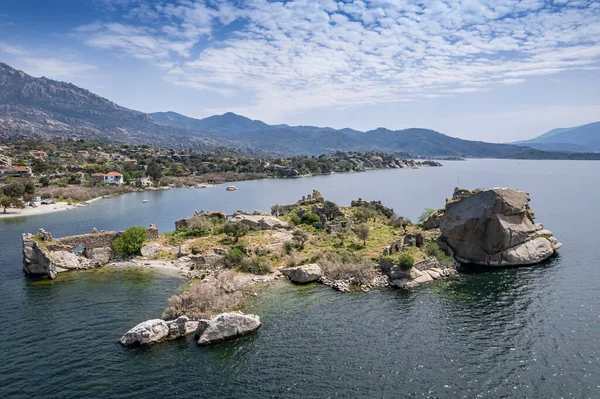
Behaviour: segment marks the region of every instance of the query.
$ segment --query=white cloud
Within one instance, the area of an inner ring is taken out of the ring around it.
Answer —
[[[37,77],[44,76],[57,79],[68,79],[97,68],[91,65],[74,61],[60,59],[53,57],[44,58],[31,51],[28,51],[20,47],[11,45],[0,41],[0,54],[6,54],[14,57],[15,61],[14,65],[24,69],[29,74]]]
[[[148,60],[165,70],[165,79],[172,83],[228,96],[251,92],[253,101],[244,110],[258,117],[288,114],[314,108],[341,107],[425,99],[488,90],[499,84],[510,85],[523,83],[528,77],[553,74],[564,71],[597,68],[600,63],[600,9],[594,1],[548,3],[541,0],[462,0],[454,2],[438,0],[356,0],[340,2],[329,0],[298,0],[286,1],[248,0],[243,2],[222,0],[191,1],[186,0],[160,5],[149,3],[120,0],[108,0],[112,8],[124,1],[129,8],[128,23],[102,22],[77,28],[77,32],[90,47],[120,51],[140,59]],[[235,21],[235,30],[227,27]]]

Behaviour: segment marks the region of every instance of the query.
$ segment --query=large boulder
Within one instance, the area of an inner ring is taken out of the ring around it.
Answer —
[[[439,209],[441,210],[437,210],[430,215],[423,223],[423,227],[427,230],[439,228],[444,211],[443,209]]]
[[[544,231],[540,235],[541,225],[533,223],[533,212],[529,206],[529,195],[524,192],[508,188],[494,188],[473,193],[469,195],[463,194],[448,202],[440,223],[442,238],[452,250],[458,262],[494,266],[528,265],[537,263],[551,256],[561,245],[550,232]]]
[[[109,247],[102,247],[98,248],[93,248],[89,249],[87,248],[83,251],[83,255],[87,258],[95,261],[100,264],[104,265],[110,262],[113,258],[113,250]]]
[[[146,345],[161,341],[165,339],[169,336],[170,329],[168,323],[161,319],[153,319],[140,323],[127,332],[120,340],[121,344],[126,346],[139,345]]]
[[[272,216],[264,215],[258,215],[236,214],[231,221],[234,222],[239,222],[245,224],[252,229],[268,230],[281,229],[285,229],[289,228],[288,223],[282,221],[276,217]]]
[[[281,273],[290,279],[294,283],[300,284],[304,284],[317,281],[323,276],[323,272],[321,268],[318,264],[312,264],[305,265],[293,267],[289,267],[281,269]]]
[[[260,318],[257,316],[238,313],[223,313],[210,320],[208,323],[200,323],[198,328],[203,330],[199,335],[198,344],[205,345],[233,338],[250,333],[258,329],[261,325]]]

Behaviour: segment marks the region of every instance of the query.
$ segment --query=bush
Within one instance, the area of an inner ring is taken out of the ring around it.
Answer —
[[[209,235],[212,229],[212,225],[211,221],[207,218],[203,216],[199,215],[195,215],[187,220],[187,226],[191,229],[195,229],[200,232],[204,235]]]
[[[412,224],[412,222],[407,218],[400,216],[399,216],[391,221],[391,226],[395,228],[400,228],[404,229],[408,226]]]
[[[305,244],[309,237],[307,233],[302,230],[298,229],[293,232],[293,240],[298,243],[298,247],[301,251],[304,247],[304,243]]]
[[[230,268],[237,267],[242,261],[246,256],[245,249],[239,246],[234,246],[236,247],[231,248],[229,252],[225,255],[224,260],[225,266]]]
[[[371,283],[377,277],[377,273],[374,267],[373,263],[349,251],[343,251],[339,253],[327,251],[314,255],[310,260],[311,263],[318,263],[321,267],[325,276],[330,279],[335,280],[348,280],[353,279],[355,284]]]
[[[244,296],[240,290],[243,284],[236,277],[234,272],[230,271],[224,271],[216,276],[211,282],[192,285],[185,291],[171,297],[168,301],[169,305],[162,315],[163,319],[167,320],[171,320],[184,315],[196,320],[204,318],[210,318],[216,314],[235,309],[241,306]]]
[[[307,212],[302,216],[301,221],[303,224],[312,225],[320,222],[320,220],[319,216],[311,212]]]
[[[266,257],[262,256],[255,256],[251,258],[243,258],[240,263],[239,270],[243,272],[254,274],[262,275],[271,273],[271,265],[269,261]]]
[[[238,242],[239,238],[247,234],[249,230],[249,228],[247,225],[240,222],[229,222],[222,227],[222,232],[234,238],[234,242]]]
[[[407,253],[401,253],[397,258],[397,263],[400,268],[404,270],[410,270],[414,265],[414,260],[413,256]]]
[[[282,247],[283,247],[284,252],[288,255],[290,255],[293,251],[293,244],[292,246],[291,242],[284,242]]]
[[[355,215],[356,220],[362,223],[365,223],[371,219],[375,220],[380,214],[379,212],[372,208],[365,207],[361,207],[356,210]]]
[[[295,226],[300,225],[302,222],[301,218],[297,215],[293,215],[290,220],[290,223]]]
[[[425,250],[426,254],[435,258],[444,265],[449,266],[453,265],[454,261],[451,257],[444,253],[436,242],[430,241],[426,246]]]
[[[129,228],[114,240],[112,247],[115,252],[123,256],[130,256],[139,255],[142,246],[147,237],[147,231],[145,227],[141,226],[135,226]]]

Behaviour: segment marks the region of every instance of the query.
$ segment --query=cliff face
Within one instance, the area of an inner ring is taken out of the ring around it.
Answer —
[[[562,246],[549,230],[544,230],[542,225],[533,223],[533,212],[529,205],[529,197],[527,193],[509,188],[495,188],[473,193],[463,190],[457,190],[453,199],[447,203],[439,225],[444,240],[452,249],[457,260],[463,263],[472,263],[482,265],[499,266],[528,265],[538,263],[549,257]]]

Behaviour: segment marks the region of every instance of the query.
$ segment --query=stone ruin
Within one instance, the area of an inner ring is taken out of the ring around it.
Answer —
[[[389,219],[394,219],[398,217],[395,213],[393,209],[388,207],[384,206],[381,201],[372,201],[368,202],[363,200],[359,198],[360,199],[351,201],[351,207],[369,207],[375,209]]]
[[[112,261],[115,256],[112,250],[113,241],[123,232],[110,231],[106,232],[93,229],[93,233],[55,238],[50,233],[40,228],[38,235],[22,234],[23,252],[23,269],[26,274],[33,275],[45,275],[53,279],[60,272],[93,268],[102,266]],[[151,240],[158,238],[159,233],[157,227],[151,224],[147,231],[147,238]],[[75,253],[78,248],[82,248],[81,252]]]
[[[274,216],[285,215],[289,213],[296,207],[304,205],[308,205],[324,203],[325,199],[319,191],[313,189],[312,194],[305,195],[299,200],[295,203],[291,204],[279,205],[276,209],[272,209],[271,214]]]
[[[213,212],[200,210],[202,211],[195,211],[193,216],[187,218],[183,218],[175,221],[175,229],[176,231],[184,229],[190,227],[190,223],[194,218],[199,217],[204,217],[210,219],[216,218],[223,221],[227,221],[227,216],[224,212],[220,211]]]

